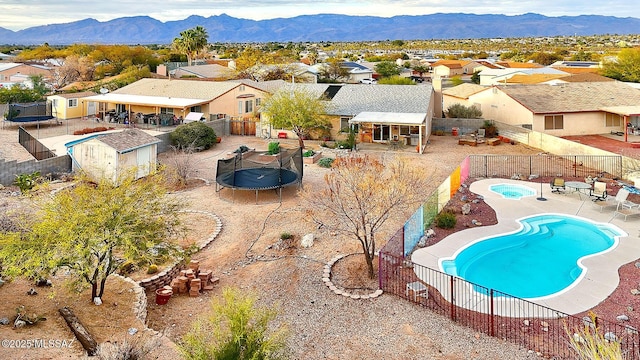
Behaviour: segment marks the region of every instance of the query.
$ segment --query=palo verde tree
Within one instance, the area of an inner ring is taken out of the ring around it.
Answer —
[[[201,51],[207,47],[208,41],[208,35],[206,29],[201,26],[197,26],[194,28],[185,30],[180,33],[180,37],[174,38],[172,45],[179,52],[186,54],[189,66],[191,66],[193,60]]]
[[[430,180],[424,169],[410,165],[407,160],[393,159],[385,163],[370,156],[354,155],[335,159],[329,172],[325,176],[325,186],[322,190],[306,191],[303,198],[310,203],[308,214],[310,219],[327,231],[338,233],[358,241],[362,248],[367,266],[369,278],[375,278],[373,262],[376,251],[376,233],[390,220],[400,223],[423,202],[427,187]]]
[[[640,48],[631,48],[629,49],[624,49],[619,52],[615,60],[605,61],[602,68],[601,75],[622,81],[640,83]]]
[[[80,178],[74,187],[57,193],[43,202],[36,213],[32,215],[23,231],[0,233],[0,262],[2,266],[2,275],[10,277],[23,276],[32,279],[45,278],[59,270],[69,271],[71,285],[78,290],[91,286],[91,299],[102,298],[107,277],[118,270],[120,264],[127,260],[139,263],[149,263],[155,260],[159,251],[170,256],[173,251],[179,251],[178,247],[167,241],[180,230],[178,213],[180,203],[174,198],[166,196],[166,191],[162,186],[164,180],[159,173],[144,179],[135,180],[135,172],[128,172],[115,183],[105,178],[92,182],[87,177]]]
[[[300,147],[304,148],[304,139],[312,129],[327,128],[330,124],[326,116],[328,108],[327,102],[308,91],[294,86],[289,86],[282,89],[267,99],[262,105],[262,114],[266,115],[271,125],[276,128],[292,129],[298,138]]]

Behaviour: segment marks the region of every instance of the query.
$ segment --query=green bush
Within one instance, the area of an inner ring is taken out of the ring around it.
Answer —
[[[35,172],[30,174],[24,174],[16,175],[16,179],[14,180],[14,184],[19,187],[20,191],[24,194],[33,189],[38,182],[40,180],[41,176],[39,172]]]
[[[215,131],[204,123],[200,122],[191,122],[193,123],[184,124],[177,127],[175,131],[170,134],[170,138],[172,145],[173,145],[180,149],[192,148],[197,151],[206,150],[212,147],[217,141],[217,137]]]
[[[268,152],[266,152],[270,155],[274,155],[279,153],[280,151],[280,146],[279,142],[270,142],[268,145]]]
[[[326,157],[321,159],[316,163],[321,167],[328,168],[330,168],[331,167],[334,160],[333,158]]]
[[[443,229],[451,229],[455,227],[457,221],[456,216],[455,214],[449,211],[444,211],[439,214],[435,217],[436,226]]]
[[[287,232],[282,232],[280,236],[281,241],[282,240],[286,240],[294,238],[293,237],[293,235]]]
[[[303,157],[311,157],[316,154],[315,153],[313,150],[308,150],[303,153]]]

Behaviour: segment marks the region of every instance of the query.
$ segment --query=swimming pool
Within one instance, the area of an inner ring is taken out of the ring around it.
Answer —
[[[536,191],[529,187],[523,185],[502,183],[503,184],[495,184],[490,186],[489,189],[491,191],[500,194],[503,198],[519,200],[523,197],[532,196],[536,195]]]
[[[472,283],[517,297],[526,299],[546,297],[566,291],[580,281],[587,271],[581,263],[584,258],[610,251],[617,246],[619,237],[628,235],[613,224],[593,222],[583,218],[559,214],[544,214],[518,219],[522,227],[515,232],[498,235],[478,240],[460,249],[451,257],[439,259],[439,265],[441,270],[448,274],[460,277]],[[477,287],[476,291],[481,292],[485,290]]]

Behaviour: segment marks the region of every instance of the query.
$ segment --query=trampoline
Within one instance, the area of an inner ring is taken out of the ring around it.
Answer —
[[[270,190],[277,190],[280,203],[282,199],[282,188],[296,184],[301,185],[303,173],[302,148],[295,149],[281,149],[280,153],[272,156],[259,153],[245,155],[237,154],[232,158],[218,160],[216,176],[216,191],[220,194],[221,189],[228,188],[232,189],[234,202],[235,200],[235,190],[255,191],[257,204],[259,191]]]

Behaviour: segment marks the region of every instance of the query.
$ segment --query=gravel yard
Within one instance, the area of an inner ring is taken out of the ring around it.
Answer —
[[[212,243],[192,258],[200,261],[200,267],[210,269],[220,278],[220,285],[199,297],[173,296],[167,305],[155,305],[155,294],[149,293],[147,326],[165,334],[168,339],[178,340],[193,320],[208,310],[209,299],[220,295],[224,286],[232,286],[258,295],[260,305],[278,307],[277,323],[290,329],[289,345],[292,359],[363,359],[373,357],[389,359],[533,359],[538,357],[533,352],[457,325],[448,319],[386,293],[375,299],[355,300],[336,295],[324,285],[321,278],[324,264],[336,255],[359,252],[359,244],[354,240],[319,231],[302,216],[305,204],[300,202],[295,186],[284,190],[282,203],[255,203],[254,192],[236,192],[234,202],[229,201],[229,190],[215,191],[215,162],[242,145],[266,151],[268,141],[260,138],[227,136],[214,148],[196,155],[196,177],[207,179],[211,185],[203,185],[174,194],[187,201],[189,209],[209,211],[220,217],[223,223],[222,231]],[[425,154],[421,155],[409,149],[399,152],[391,152],[385,146],[365,147],[359,152],[389,160],[396,156],[408,157],[417,166],[425,166],[433,175],[437,186],[469,153],[506,154],[534,154],[540,151],[521,145],[480,146],[474,147],[457,145],[457,139],[450,136],[433,136]],[[316,237],[314,247],[278,250],[273,247],[282,232],[289,232],[299,239],[305,234],[314,233]],[[4,157],[22,160],[24,155],[16,145],[18,135],[14,129],[3,129],[0,133],[0,152]],[[305,166],[303,185],[306,189],[321,188],[326,170],[314,164]],[[177,354],[169,342],[165,341],[153,354],[153,358],[166,359],[176,358]],[[383,239],[400,227],[401,223],[389,223],[377,239]],[[65,134],[65,125],[51,128],[47,135],[56,135],[54,129]],[[46,358],[48,353],[29,351],[29,357]],[[283,140],[282,146],[295,146],[296,140]],[[170,153],[159,155],[161,162],[167,162]],[[310,141],[306,144],[318,150],[318,144]],[[12,331],[7,327],[0,327],[0,331]],[[37,337],[38,328],[31,330]],[[118,304],[120,310],[126,305]]]

